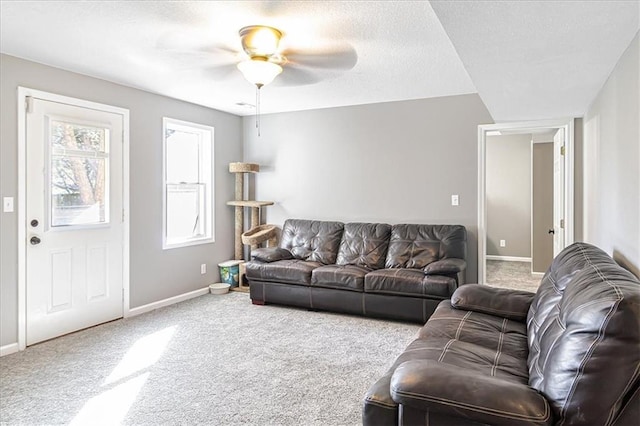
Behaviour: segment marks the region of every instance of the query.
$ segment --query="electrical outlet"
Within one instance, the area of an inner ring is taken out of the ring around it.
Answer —
[[[452,195],[451,198],[451,205],[454,206],[458,206],[459,204],[459,196],[457,195]]]
[[[506,247],[506,240],[500,240],[500,247]]]
[[[200,269],[201,274],[206,274],[206,269],[207,271],[206,264],[201,264]]]

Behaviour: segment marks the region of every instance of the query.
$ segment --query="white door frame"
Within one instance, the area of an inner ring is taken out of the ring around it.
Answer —
[[[564,161],[565,169],[565,197],[564,201],[565,219],[564,237],[566,247],[574,242],[574,118],[568,118],[561,119],[506,123],[478,125],[478,282],[483,285],[486,281],[486,229],[487,225],[486,210],[486,137],[490,132],[509,131],[519,131],[523,133],[542,129],[563,128],[566,136]]]
[[[124,229],[123,242],[123,275],[122,280],[124,292],[123,303],[123,316],[128,317],[130,313],[129,304],[130,299],[129,266],[129,222],[130,218],[129,209],[129,109],[122,108],[55,94],[24,87],[18,87],[18,209],[17,213],[18,225],[18,348],[23,351],[26,347],[26,241],[27,228],[26,207],[26,178],[27,174],[26,155],[26,122],[27,96],[39,99],[117,114],[123,117],[123,223]]]

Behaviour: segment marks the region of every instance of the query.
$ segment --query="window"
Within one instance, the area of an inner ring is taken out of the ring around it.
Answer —
[[[50,186],[48,191],[49,227],[58,229],[80,225],[99,225],[109,223],[109,201],[109,129],[55,119],[50,119],[49,124],[49,172]]]
[[[213,242],[213,228],[214,224],[213,211],[213,145],[214,129],[211,127],[167,118],[163,118],[164,165],[163,176],[163,248],[166,249]]]

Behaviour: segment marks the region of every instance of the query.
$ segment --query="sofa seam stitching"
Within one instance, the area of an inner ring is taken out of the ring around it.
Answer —
[[[502,347],[504,340],[504,334],[506,326],[508,320],[505,318],[503,321],[503,325],[500,334],[498,345],[498,349],[496,355],[494,359],[494,363],[491,370],[491,376],[495,376],[495,374],[499,360],[502,351]]]

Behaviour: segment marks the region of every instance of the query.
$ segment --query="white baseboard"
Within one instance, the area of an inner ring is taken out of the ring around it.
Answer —
[[[134,308],[130,309],[128,315],[125,316],[129,317],[139,315],[159,308],[167,306],[187,300],[204,295],[209,293],[209,287],[204,288],[193,291],[179,295],[155,302]]]
[[[491,255],[487,255],[485,256],[486,260],[510,261],[517,262],[530,262],[532,261],[531,257],[525,257],[507,256]]]
[[[545,273],[543,272],[531,272],[531,275],[537,277],[543,277]]]
[[[0,357],[18,352],[19,351],[19,347],[18,343],[15,343],[6,345],[0,347]]]

